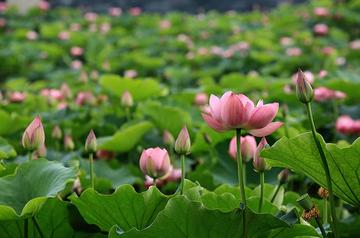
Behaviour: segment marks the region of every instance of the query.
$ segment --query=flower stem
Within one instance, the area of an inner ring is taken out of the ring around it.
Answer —
[[[246,180],[247,182],[246,175],[247,174],[246,171],[247,173],[246,168],[246,163],[243,162],[242,167],[243,165],[243,182],[244,180],[243,184],[244,182],[244,187],[246,187]]]
[[[90,153],[89,155],[90,171],[90,184],[92,189],[94,189],[94,164],[93,157],[93,153]]]
[[[28,157],[29,161],[31,161],[33,156],[33,151],[31,150],[29,150]]]
[[[35,225],[36,229],[37,229],[39,234],[41,238],[44,238],[44,235],[42,231],[41,230],[40,226],[39,226],[38,222],[37,222],[35,217],[32,217],[33,222]]]
[[[328,203],[327,198],[324,198],[323,201],[324,201],[323,216],[323,223],[326,224],[328,223]]]
[[[125,112],[126,120],[129,121],[131,120],[131,116],[130,109],[129,107],[125,107]]]
[[[322,224],[321,223],[320,219],[321,218],[317,217],[315,219],[318,226],[322,234],[323,238],[327,238],[327,236]]]
[[[182,195],[184,190],[185,174],[185,156],[183,153],[181,156],[181,187],[180,194]]]
[[[326,158],[324,151],[319,141],[316,133],[316,129],[312,113],[311,105],[310,103],[306,103],[306,107],[308,116],[311,126],[312,134],[316,145],[320,155],[325,173],[326,176],[327,188],[329,192],[330,207],[332,220],[332,228],[334,235],[335,238],[339,237],[338,233],[337,224],[337,220],[335,207],[334,198],[331,180],[330,172]]]
[[[28,233],[28,218],[25,218],[24,223],[24,238],[28,238],[29,234]]]
[[[260,179],[260,196],[259,205],[258,212],[260,213],[262,210],[263,205],[264,201],[264,179],[265,181],[264,177],[264,173],[262,170],[260,173],[259,171]]]
[[[273,203],[279,191],[280,191],[281,185],[282,184],[278,183],[276,190],[274,194],[271,199],[271,203]]]
[[[241,135],[241,129],[236,129],[237,150],[237,164],[238,176],[238,180],[240,188],[240,195],[241,201],[246,207],[245,189],[243,175],[243,165],[241,153],[241,143],[240,139]]]

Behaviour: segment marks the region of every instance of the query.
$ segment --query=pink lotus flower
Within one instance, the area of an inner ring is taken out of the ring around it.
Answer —
[[[351,42],[350,43],[350,48],[353,50],[360,50],[360,39],[356,39],[358,40],[355,40]]]
[[[71,55],[74,56],[79,56],[83,55],[84,51],[84,49],[80,47],[76,46],[75,46],[71,48],[70,51]]]
[[[110,16],[115,16],[113,17],[120,16],[122,13],[122,9],[117,7],[112,7],[108,9],[108,12]]]
[[[169,182],[175,182],[179,180],[180,180],[182,173],[181,169],[176,169],[172,167],[171,168],[171,169],[167,176],[165,178],[166,181]]]
[[[33,159],[38,159],[39,157],[41,158],[45,158],[47,153],[47,150],[45,144],[42,144],[35,152],[35,157],[34,155]]]
[[[59,110],[63,110],[67,108],[68,106],[69,105],[65,102],[61,102],[57,105],[57,109]]]
[[[142,9],[139,7],[133,7],[129,9],[129,14],[133,16],[138,16],[142,13]]]
[[[71,39],[70,38],[70,33],[67,31],[63,31],[58,34],[58,39],[62,40],[63,41]]]
[[[302,50],[300,48],[296,47],[292,47],[287,49],[286,50],[286,54],[289,56],[295,57],[296,56],[300,56],[302,54]]]
[[[45,143],[45,135],[43,126],[41,120],[39,116],[37,116],[29,125],[25,130],[22,137],[22,144],[25,149],[32,151],[36,150]]]
[[[252,159],[256,151],[257,145],[255,138],[255,137],[248,135],[244,137],[242,137],[240,138],[241,144],[241,154],[243,162],[245,163]],[[237,148],[236,141],[236,137],[233,137],[230,142],[228,152],[232,159],[236,160]]]
[[[7,6],[6,2],[0,2],[0,12],[3,12],[7,10]]]
[[[49,10],[50,6],[49,2],[42,0],[40,1],[38,6],[40,10],[45,11]]]
[[[138,74],[136,70],[130,69],[128,71],[127,69],[124,73],[124,77],[127,78],[133,78],[137,77]]]
[[[202,113],[202,116],[209,126],[218,131],[222,131],[231,130],[239,128],[246,129],[251,134],[258,137],[262,137],[270,134],[277,130],[284,123],[280,122],[272,122],[276,115],[279,107],[278,103],[264,104],[262,100],[259,101],[255,107],[254,103],[249,98],[242,94],[237,95],[230,91],[227,91],[221,98],[211,95],[209,103],[212,112],[209,114]]]
[[[96,13],[92,12],[87,12],[84,16],[84,17],[87,21],[92,22],[96,20],[98,15]]]
[[[319,74],[318,72],[318,77],[321,78],[323,78],[327,76],[328,74],[329,73],[325,70],[320,70]]]
[[[38,33],[34,31],[28,31],[26,34],[26,38],[29,40],[33,41],[38,39]]]
[[[195,97],[195,104],[198,106],[203,106],[207,104],[208,100],[208,95],[205,93],[197,93]]]
[[[9,97],[9,101],[13,103],[20,103],[24,101],[26,97],[24,93],[18,92],[14,92],[10,94]]]
[[[170,160],[167,150],[158,147],[154,148],[150,148],[143,151],[140,158],[140,168],[144,174],[149,176],[153,178],[158,178],[162,177],[167,174],[170,170],[171,169]]]
[[[163,143],[168,146],[172,147],[175,141],[174,137],[172,135],[168,130],[164,130],[163,135]]]
[[[54,101],[60,101],[64,99],[64,97],[61,91],[57,89],[42,89],[40,93],[40,95],[41,95],[48,98],[49,100]]]
[[[344,134],[352,135],[353,134],[360,134],[360,120],[355,120],[350,117],[351,116],[345,115],[343,115],[339,117],[336,122],[336,130],[341,133]]]
[[[169,29],[170,28],[172,24],[171,25],[171,21],[167,20],[162,20],[161,22],[160,20],[159,27],[162,29]]]
[[[100,25],[100,31],[105,34],[106,33],[110,31],[111,29],[111,24],[109,23],[104,23]]]
[[[144,188],[147,189],[152,186],[154,185],[154,180],[154,179],[147,175],[145,175]],[[160,187],[164,185],[165,181],[161,179],[156,179],[156,183],[155,185],[158,187]]]
[[[82,61],[78,60],[73,60],[71,63],[71,68],[75,70],[79,70],[81,69],[83,65]]]
[[[62,94],[64,98],[70,98],[71,96],[71,90],[67,83],[62,83],[61,87],[60,88],[61,94]]]
[[[329,12],[327,8],[323,7],[318,7],[314,9],[314,14],[319,17],[327,17],[329,14]]]
[[[327,35],[329,30],[327,25],[325,24],[316,24],[313,29],[314,33],[319,36],[323,36]]]
[[[96,102],[96,99],[92,93],[93,92],[87,91],[85,92],[79,92],[77,95],[75,103],[80,106],[82,106],[86,104],[92,105],[93,104]]]
[[[311,84],[315,83],[314,82],[314,75],[313,73],[309,71],[306,71],[302,73],[305,75],[305,79]],[[292,81],[295,85],[297,84],[298,74],[299,73],[296,73],[292,75]]]
[[[336,91],[329,89],[325,87],[319,87],[314,90],[314,99],[319,102],[330,101],[328,100],[338,99],[342,99],[346,98],[346,94],[340,91]]]
[[[255,170],[259,172],[260,172],[271,169],[270,168],[270,167],[266,162],[260,155],[261,152],[268,144],[265,138],[264,136],[256,149],[255,155],[253,159],[253,165]]]
[[[327,56],[331,55],[334,51],[334,48],[330,46],[326,46],[328,47],[324,47],[322,50],[322,53]]]

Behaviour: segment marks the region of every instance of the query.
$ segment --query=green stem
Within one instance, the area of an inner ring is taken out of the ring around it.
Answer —
[[[337,224],[337,220],[335,207],[334,198],[331,180],[330,172],[326,158],[325,154],[316,134],[316,129],[312,113],[311,105],[310,103],[306,103],[306,107],[308,116],[311,126],[312,134],[316,145],[320,155],[325,173],[326,176],[327,188],[329,192],[330,207],[332,220],[332,224],[331,224],[334,235],[335,238],[339,237],[338,233]]]
[[[131,116],[130,109],[129,107],[125,107],[125,113],[127,121],[130,121],[131,120]]]
[[[322,234],[323,238],[327,238],[327,236],[322,224],[321,223],[320,219],[321,218],[317,217],[315,219],[318,226]]]
[[[323,201],[324,201],[323,216],[323,223],[326,224],[328,223],[328,203],[327,198],[324,198]]]
[[[243,175],[244,187],[246,187],[247,180],[246,176],[247,172],[246,167],[246,163],[243,162]]]
[[[258,211],[260,213],[262,209],[264,201],[264,179],[265,181],[264,177],[264,173],[262,170],[259,174],[260,176],[260,197]]]
[[[37,229],[39,234],[41,238],[44,238],[44,235],[38,223],[37,222],[35,217],[32,217],[33,222],[35,225],[36,229]]]
[[[182,195],[184,190],[185,174],[185,156],[183,153],[181,156],[181,187],[180,194]]]
[[[33,151],[30,150],[28,154],[28,158],[30,162],[31,161],[33,156]]]
[[[28,223],[28,218],[25,218],[24,223],[24,238],[28,238],[29,237],[28,226],[29,228]]]
[[[281,185],[282,184],[278,183],[276,190],[272,198],[271,199],[271,203],[274,201],[279,191],[280,191]]]
[[[92,189],[94,189],[94,164],[93,157],[93,153],[90,153],[89,155],[90,171],[90,184]]]
[[[243,172],[243,163],[241,153],[241,129],[237,127],[236,132],[237,152],[237,165],[238,175],[238,179],[240,190],[240,200],[244,207],[243,214],[243,232],[242,236],[243,238],[247,238],[247,231],[246,212],[246,198]]]

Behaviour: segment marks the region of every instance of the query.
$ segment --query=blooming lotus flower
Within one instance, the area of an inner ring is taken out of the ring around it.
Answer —
[[[28,40],[32,40],[33,41],[38,39],[38,33],[34,31],[29,31],[26,33],[26,37]]]
[[[167,150],[158,147],[154,148],[150,148],[143,151],[140,158],[140,168],[144,174],[149,176],[153,178],[158,178],[162,177],[167,174],[170,170],[171,169],[170,160]]]
[[[262,157],[260,157],[260,154],[261,152],[268,144],[265,138],[266,137],[263,137],[258,146],[256,149],[256,150],[253,161],[253,165],[256,171],[260,172],[271,169],[270,168],[270,167]]]
[[[350,134],[348,135],[355,134],[360,134],[360,120],[353,120],[350,116],[346,115],[343,115],[339,117],[336,122],[336,130],[341,133],[344,134]]]
[[[71,68],[75,70],[77,70],[81,69],[83,65],[82,61],[78,60],[73,60],[71,63]]]
[[[97,148],[97,144],[96,137],[92,129],[91,130],[87,137],[85,144],[85,151],[91,153],[92,153],[96,152]]]
[[[241,153],[242,159],[244,163],[247,162],[252,159],[256,151],[257,146],[256,142],[255,137],[248,135],[249,136],[242,137],[240,138],[241,144]],[[229,148],[228,152],[231,157],[235,160],[236,160],[237,148],[236,141],[236,137],[233,137],[231,141],[230,140]]]
[[[86,13],[85,13],[84,17],[87,21],[92,22],[96,20],[98,16],[97,13],[92,12],[88,12]]]
[[[351,42],[350,43],[350,48],[353,50],[360,50],[360,39],[356,39],[358,40],[355,40]]]
[[[317,101],[322,102],[331,100],[336,99],[342,99],[346,98],[346,94],[340,91],[336,91],[329,89],[325,87],[319,87],[314,90],[314,99]]]
[[[175,144],[174,148],[177,154],[189,154],[191,149],[191,143],[189,134],[186,126],[184,127],[183,127],[178,136],[175,142]]]
[[[236,94],[230,91],[224,94],[221,98],[211,95],[209,103],[210,105],[211,113],[202,113],[202,117],[207,123],[211,127],[217,131],[223,131],[236,129],[240,128],[245,129],[251,134],[258,137],[262,137],[270,134],[277,130],[284,123],[280,122],[272,122],[278,111],[279,103],[263,104],[262,100],[259,101],[256,106],[254,104],[248,97],[242,94]]]
[[[137,77],[138,74],[136,70],[130,69],[128,71],[127,69],[124,73],[124,77],[127,78],[133,78]]]
[[[23,134],[22,140],[22,144],[25,149],[32,151],[36,150],[45,143],[45,135],[43,126],[41,120],[39,116],[37,116],[29,125],[26,129]]]

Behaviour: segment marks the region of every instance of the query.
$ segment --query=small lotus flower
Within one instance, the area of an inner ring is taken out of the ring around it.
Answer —
[[[122,9],[117,7],[112,7],[108,9],[108,11],[109,15],[114,17],[119,16],[122,14]]]
[[[97,148],[97,144],[96,137],[92,129],[91,130],[87,137],[85,145],[85,151],[91,153],[92,153],[96,152]]]
[[[325,87],[319,87],[314,90],[314,99],[319,102],[329,101],[330,100],[337,99],[339,100],[344,99],[346,98],[346,94],[340,91],[336,91],[329,89]]]
[[[245,163],[252,159],[256,151],[257,146],[256,142],[255,137],[248,135],[244,137],[242,137],[240,138],[241,142],[241,154],[243,162]],[[233,137],[231,141],[230,140],[229,148],[228,152],[231,157],[235,160],[236,160],[237,148],[236,141],[236,137]]]
[[[297,77],[296,92],[296,93],[298,100],[304,103],[308,103],[312,101],[314,94],[313,90],[311,85],[306,78],[306,77],[303,72],[299,69]]]
[[[175,142],[175,144],[174,148],[177,154],[189,154],[191,150],[191,143],[189,134],[186,126],[184,126],[180,132]]]
[[[136,70],[130,69],[128,71],[127,69],[124,73],[124,77],[126,78],[130,78],[131,79],[137,77],[138,74]]]
[[[62,137],[62,133],[61,128],[57,125],[53,128],[52,133],[52,138],[58,140],[60,140]]]
[[[0,18],[0,28],[4,27],[6,24],[6,19],[2,18]]]
[[[81,29],[81,25],[78,23],[72,23],[70,26],[70,30],[74,32],[82,30]]]
[[[208,95],[205,93],[197,93],[195,97],[195,104],[198,106],[203,106],[207,104],[208,100]]]
[[[71,90],[67,83],[63,83],[60,88],[61,94],[62,94],[64,98],[70,98],[71,96]]]
[[[28,150],[31,151],[37,150],[37,149],[44,144],[45,140],[45,135],[43,126],[41,120],[39,116],[37,116],[29,125],[26,129],[24,133],[23,132],[22,143],[23,147]]]
[[[71,55],[74,56],[79,56],[83,55],[84,51],[84,49],[80,47],[76,46],[75,46],[71,48],[70,51]]]
[[[152,186],[154,185],[154,179],[147,175],[145,175],[144,188],[147,189]],[[156,186],[159,187],[163,186],[165,182],[164,180],[160,179],[156,179]]]
[[[351,42],[350,41],[349,47],[350,45],[350,49],[359,51],[360,49],[360,39],[356,39],[358,40],[355,40]]]
[[[314,10],[314,14],[319,17],[327,17],[329,14],[329,12],[327,8],[323,7],[316,7]]]
[[[325,24],[316,24],[313,29],[314,33],[319,36],[323,36],[327,35],[329,30],[328,31],[328,26]]]
[[[67,31],[63,31],[58,34],[58,39],[62,40],[63,41],[69,40],[70,38],[70,33]]]
[[[181,169],[176,169],[172,167],[171,168],[171,169],[167,176],[164,179],[168,182],[175,182],[179,180],[180,180],[182,173]]]
[[[71,68],[75,70],[77,70],[81,69],[83,65],[82,61],[78,60],[73,60],[71,63]]]
[[[168,146],[173,146],[173,145],[175,141],[174,137],[172,135],[168,130],[164,130],[163,135],[163,143]]]
[[[71,136],[69,135],[65,135],[64,138],[64,146],[65,150],[71,151],[74,150],[75,147],[74,142]]]
[[[144,174],[156,179],[162,177],[167,174],[170,170],[171,169],[170,160],[167,150],[157,147],[155,148],[150,148],[143,151],[140,158],[140,168]]]
[[[350,134],[348,135],[355,134],[360,134],[360,120],[355,120],[350,117],[351,116],[345,115],[343,115],[339,117],[336,122],[336,130],[341,133],[344,134]]]
[[[256,171],[260,172],[271,169],[270,168],[270,167],[266,162],[264,159],[265,158],[260,157],[260,154],[261,152],[268,144],[265,138],[266,137],[263,137],[258,146],[255,153],[253,160],[253,165]]]
[[[49,10],[50,6],[49,2],[42,0],[40,0],[39,4],[38,6],[40,10],[45,11]]]
[[[133,105],[133,100],[132,96],[130,92],[126,90],[122,95],[121,100],[121,105],[124,107],[132,107]]]
[[[18,92],[14,92],[10,94],[9,97],[9,101],[13,103],[20,103],[24,101],[26,97],[24,93]]]
[[[209,126],[217,131],[222,131],[238,129],[238,128],[245,129],[251,134],[258,137],[262,137],[270,134],[277,130],[284,123],[280,122],[272,122],[278,111],[279,103],[264,104],[262,100],[259,101],[256,106],[254,104],[248,97],[242,94],[238,95],[230,91],[224,94],[220,99],[212,94],[209,101],[211,113],[202,113],[202,116]]]
[[[142,9],[139,7],[133,7],[129,9],[129,14],[133,16],[138,16],[142,13]]]
[[[84,17],[87,21],[92,22],[96,20],[98,15],[96,13],[92,12],[87,12],[84,16]]]

